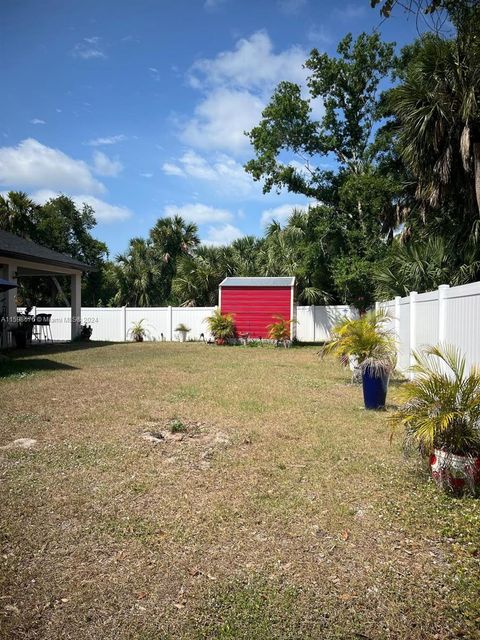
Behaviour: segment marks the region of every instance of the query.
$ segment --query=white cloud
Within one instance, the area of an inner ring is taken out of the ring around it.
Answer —
[[[221,149],[236,153],[248,148],[249,142],[244,132],[256,125],[260,119],[264,104],[260,98],[247,91],[220,88],[211,92],[195,109],[194,117],[187,122],[181,134],[182,140],[188,144],[198,148],[211,149]]]
[[[214,9],[224,4],[227,0],[205,0],[204,4],[204,8],[208,10]]]
[[[230,86],[243,89],[254,89],[270,94],[272,88],[282,80],[288,80],[301,83],[305,81],[306,73],[302,66],[307,56],[307,52],[299,46],[293,46],[279,53],[274,53],[272,41],[266,32],[260,31],[255,33],[249,38],[240,39],[236,44],[234,50],[222,52],[212,59],[199,59],[191,68],[189,78],[192,85],[197,88],[204,87],[221,87]]]
[[[362,4],[348,3],[350,4],[344,5],[340,8],[336,8],[334,12],[337,17],[340,17],[346,20],[351,20],[356,19],[364,15],[366,11],[366,7]]]
[[[239,238],[245,235],[240,229],[230,224],[226,224],[221,226],[210,226],[207,230],[206,236],[202,238],[203,244],[218,246],[227,245]]]
[[[44,145],[32,138],[21,141],[16,147],[0,147],[0,184],[13,188],[43,188],[92,193],[104,193],[105,187],[94,178],[88,165],[80,160],[76,160],[59,150]]]
[[[189,70],[188,79],[192,87],[202,92],[203,96],[195,108],[193,116],[181,125],[180,137],[187,144],[197,148],[223,150],[236,155],[248,149],[249,141],[244,132],[249,130],[259,122],[261,114],[275,87],[282,79],[298,83],[307,95],[307,70],[302,67],[309,53],[300,46],[292,46],[280,52],[275,51],[269,35],[264,31],[257,31],[249,37],[238,40],[233,49],[221,52],[213,58],[198,59]]]
[[[189,221],[199,224],[218,222],[226,222],[231,220],[233,216],[228,210],[215,208],[210,206],[199,203],[187,204],[181,206],[173,205],[167,205],[164,209],[164,213],[165,217],[170,217],[178,215]]]
[[[152,78],[157,81],[160,81],[161,77],[159,70],[155,67],[149,67],[148,70],[151,75]]]
[[[78,207],[83,203],[89,204],[94,210],[97,221],[102,222],[122,221],[132,216],[131,210],[126,207],[114,205],[108,203],[91,195],[74,195],[72,198]]]
[[[308,30],[307,35],[308,40],[317,48],[321,45],[330,44],[334,41],[331,33],[326,29],[324,25],[318,25],[312,24]]]
[[[210,161],[193,150],[189,150],[181,156],[176,164],[169,162],[163,164],[163,171],[168,175],[193,178],[213,183],[217,186],[217,191],[244,196],[249,195],[256,190],[252,179],[245,171],[242,165],[236,161],[231,156],[224,154],[216,154],[213,160]]]
[[[43,120],[38,118],[34,118],[29,121],[29,123],[35,125],[42,125],[46,124],[46,121]]]
[[[162,166],[162,168],[165,174],[175,176],[180,176],[184,177],[186,175],[183,170],[179,166],[172,163],[165,162]]]
[[[140,176],[146,178],[151,178],[153,177],[153,173],[149,172],[142,172],[141,171]]]
[[[294,209],[299,210],[305,210],[309,206],[304,203],[302,204],[285,204],[269,209],[263,211],[261,215],[261,225],[267,225],[274,220],[282,224],[286,222],[292,213]]]
[[[101,137],[93,139],[85,143],[86,145],[91,146],[113,145],[123,141],[127,140],[127,136],[123,134],[116,135],[107,137]]]
[[[72,52],[72,56],[84,59],[93,59],[106,58],[104,51],[99,47],[100,37],[89,37],[82,40],[82,41],[76,44]]]
[[[94,167],[95,172],[100,175],[105,176],[115,177],[122,171],[123,167],[122,163],[118,160],[113,160],[108,157],[105,153],[99,151],[95,151],[93,155]]]
[[[110,204],[94,196],[86,194],[70,195],[71,198],[78,207],[82,207],[83,203],[90,205],[94,210],[97,222],[109,223],[124,220],[132,216],[132,212],[126,207],[119,206]],[[61,192],[56,192],[52,190],[44,189],[31,194],[32,199],[40,204],[43,204],[52,198],[59,196]]]
[[[278,0],[278,5],[281,12],[290,15],[298,13],[307,3],[307,0]]]
[[[189,176],[203,180],[215,180],[219,178],[216,172],[205,159],[194,151],[190,150],[185,153],[180,159],[182,165],[185,173]]]

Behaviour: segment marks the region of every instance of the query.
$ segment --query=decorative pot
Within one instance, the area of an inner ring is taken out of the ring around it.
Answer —
[[[181,342],[185,342],[187,337],[187,332],[185,331],[181,331],[179,332],[180,340]]]
[[[138,334],[134,336],[134,341],[139,342],[143,342],[144,338],[143,335],[138,335]]]
[[[366,409],[375,410],[383,409],[385,406],[389,377],[389,373],[373,372],[367,368],[362,373],[362,379],[364,403]]]
[[[223,338],[216,338],[215,341],[216,344],[219,345],[224,345],[225,343],[225,339]]]
[[[451,490],[456,493],[462,493],[465,488],[470,488],[474,493],[480,486],[480,457],[457,455],[452,454],[440,449],[435,449],[431,455],[429,461],[433,478],[439,488]]]

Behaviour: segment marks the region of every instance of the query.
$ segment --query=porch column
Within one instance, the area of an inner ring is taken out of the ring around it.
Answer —
[[[16,299],[17,293],[17,289],[11,289],[5,292],[6,310],[6,314],[9,324],[16,322],[17,310],[17,304]],[[4,275],[5,279],[12,281],[16,283],[17,281],[16,273],[17,273],[17,264],[6,264],[4,267]]]
[[[71,339],[73,340],[80,334],[81,326],[81,273],[79,272],[71,276]]]

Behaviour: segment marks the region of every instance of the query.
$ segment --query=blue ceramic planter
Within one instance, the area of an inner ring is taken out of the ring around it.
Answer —
[[[373,372],[368,369],[362,372],[362,380],[365,409],[375,410],[383,409],[385,406],[389,377],[390,376],[386,373]]]

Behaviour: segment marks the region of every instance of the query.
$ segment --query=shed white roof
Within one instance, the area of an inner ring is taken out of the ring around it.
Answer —
[[[254,287],[283,287],[294,286],[295,282],[295,277],[226,277],[220,284],[220,286],[232,286],[239,287],[237,286]]]

